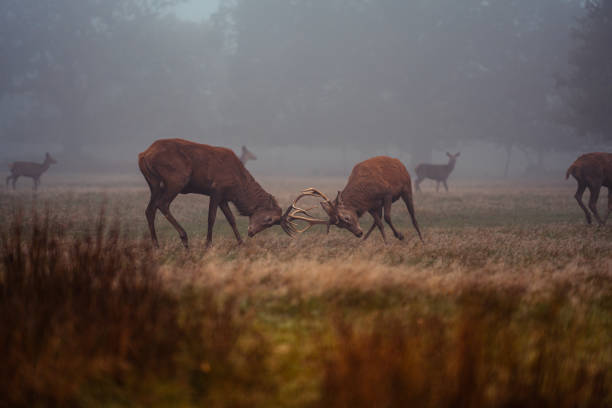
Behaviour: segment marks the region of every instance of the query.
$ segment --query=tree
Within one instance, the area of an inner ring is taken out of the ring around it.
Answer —
[[[28,1],[9,0],[0,4],[0,19],[5,21],[6,36],[0,37],[0,48],[8,63],[1,66],[0,98],[23,94],[29,105],[4,133],[6,139],[35,141],[61,143],[67,156],[82,156],[84,146],[142,138],[150,141],[152,137],[175,135],[195,136],[211,123],[212,103],[219,69],[216,65],[222,44],[213,27],[204,23],[186,23],[164,15],[164,9],[180,0],[85,0],[76,2],[71,0]]]
[[[585,2],[586,15],[578,20],[578,25],[574,32],[574,37],[577,43],[570,56],[570,62],[572,69],[567,78],[560,80],[559,85],[566,90],[565,96],[568,108],[561,120],[575,129],[579,135],[597,140],[612,141],[612,55],[609,50],[612,45],[612,0],[589,0]]]
[[[230,12],[233,53],[230,60],[232,96],[230,107],[241,133],[253,128],[260,141],[272,144],[325,144],[340,147],[349,143],[363,150],[380,149],[388,146],[411,153],[412,161],[429,161],[434,149],[446,148],[460,141],[476,140],[497,143],[510,152],[516,147],[543,152],[542,146],[563,146],[553,139],[562,133],[550,120],[549,104],[554,88],[550,74],[563,67],[569,44],[567,28],[579,9],[578,2],[558,0],[469,1],[437,0],[424,1],[380,0],[367,1],[336,0],[328,2],[267,0],[256,2],[237,0]]]

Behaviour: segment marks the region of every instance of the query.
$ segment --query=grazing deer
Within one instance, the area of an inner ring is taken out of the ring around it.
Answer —
[[[575,197],[579,205],[585,213],[587,223],[591,225],[591,217],[589,212],[582,202],[582,197],[585,190],[588,186],[590,192],[589,207],[599,224],[604,225],[608,217],[612,211],[612,153],[606,153],[598,152],[585,154],[579,157],[568,169],[566,173],[566,180],[571,174],[576,180],[578,185]],[[597,210],[597,202],[602,185],[608,188],[608,207],[606,215],[602,222]]]
[[[367,240],[374,227],[378,227],[385,243],[387,242],[381,217],[384,209],[384,219],[391,228],[396,238],[403,241],[404,237],[392,224],[390,214],[392,203],[401,197],[406,205],[414,227],[423,242],[415,215],[412,196],[411,178],[405,166],[397,159],[384,156],[378,156],[356,164],[344,189],[338,192],[336,199],[332,201],[319,191],[312,188],[303,191],[286,213],[288,222],[295,220],[300,220],[308,222],[309,226],[296,232],[302,232],[314,225],[323,224],[332,225],[347,229],[359,238],[364,235],[359,225],[359,218],[368,211],[375,221],[362,239]],[[319,197],[325,201],[319,203],[330,218],[326,221],[310,216],[307,211],[296,206],[297,200],[307,195]]]
[[[55,164],[58,162],[48,153],[46,153],[44,163],[26,162],[14,162],[9,167],[11,174],[6,179],[6,184],[8,188],[9,182],[12,180],[12,186],[15,190],[17,180],[20,176],[32,178],[34,183],[33,188],[36,191],[40,183],[40,178],[43,173],[48,170],[51,164]]]
[[[289,227],[276,200],[259,185],[232,150],[221,147],[215,147],[179,139],[163,139],[155,142],[145,151],[139,154],[138,164],[150,188],[151,194],[150,200],[145,212],[154,246],[158,246],[154,222],[157,209],[164,215],[177,231],[184,246],[188,249],[188,238],[185,231],[172,215],[169,208],[171,203],[178,194],[196,193],[210,196],[208,216],[207,247],[212,244],[212,233],[218,207],[220,207],[231,227],[239,244],[243,243],[228,202],[232,202],[237,208],[240,215],[249,216],[248,236],[252,237],[259,232],[274,225],[280,225],[287,232]]]
[[[420,164],[414,169],[417,175],[417,179],[415,182],[416,191],[420,191],[420,183],[427,178],[429,178],[436,181],[436,192],[439,191],[440,182],[442,182],[447,192],[448,192],[447,180],[450,174],[454,169],[457,158],[460,154],[460,152],[453,155],[447,152],[446,154],[449,158],[449,162],[445,165],[427,164]]]
[[[245,165],[246,165],[247,161],[252,160],[257,160],[257,159],[256,155],[255,155],[244,146],[242,146],[242,152],[240,157],[240,161]]]

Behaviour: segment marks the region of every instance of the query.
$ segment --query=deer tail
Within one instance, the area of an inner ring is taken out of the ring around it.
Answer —
[[[566,173],[566,180],[568,179],[570,175],[574,175],[572,176],[576,177],[575,172],[576,168],[578,168],[574,165],[576,164],[572,164],[568,169]]]
[[[162,187],[161,184],[161,178],[157,173],[151,166],[149,162],[145,156],[143,152],[138,155],[138,164],[141,171],[144,177],[152,191],[154,188],[158,188]]]

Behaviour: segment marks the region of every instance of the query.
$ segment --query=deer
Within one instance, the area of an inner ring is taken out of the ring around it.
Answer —
[[[577,190],[574,196],[578,204],[585,214],[587,224],[591,225],[592,221],[589,211],[582,202],[582,197],[587,186],[590,192],[589,208],[595,217],[600,226],[604,226],[612,209],[612,153],[595,152],[586,154],[579,156],[568,169],[566,173],[566,181],[571,174],[576,180],[578,185]],[[597,209],[597,203],[601,186],[608,187],[608,207],[606,215],[602,221]]]
[[[449,157],[449,161],[446,165],[430,164],[420,164],[414,169],[417,175],[417,179],[415,182],[416,191],[420,191],[420,183],[427,178],[431,179],[436,181],[436,192],[439,191],[440,182],[442,182],[447,192],[448,192],[447,180],[452,171],[454,170],[457,158],[460,156],[460,152],[453,154],[448,152],[445,154]]]
[[[242,152],[240,157],[240,161],[245,165],[250,160],[257,160],[257,157],[243,145],[242,148]]]
[[[275,198],[260,186],[231,149],[206,145],[180,139],[161,139],[156,141],[146,150],[138,155],[138,165],[150,189],[150,199],[145,211],[146,218],[154,246],[159,247],[155,226],[155,217],[158,209],[177,231],[184,247],[189,248],[187,233],[170,212],[170,203],[180,194],[202,194],[210,197],[209,203],[206,248],[212,246],[212,234],[218,208],[220,208],[231,227],[239,245],[244,243],[237,228],[234,216],[228,204],[233,203],[241,216],[249,216],[248,236],[253,237],[258,233],[274,225],[279,225],[289,234],[293,233],[294,227],[287,218],[288,213],[282,214],[282,210]]]
[[[343,190],[338,192],[336,198],[332,201],[322,192],[312,187],[302,191],[286,212],[288,222],[294,223],[298,220],[306,221],[309,225],[300,230],[293,225],[292,233],[301,233],[315,225],[326,224],[328,233],[331,225],[346,229],[359,238],[363,237],[363,241],[367,240],[374,228],[378,228],[386,245],[387,241],[382,220],[384,211],[384,220],[391,228],[395,237],[400,240],[404,239],[404,235],[394,227],[390,215],[392,203],[402,198],[409,212],[412,223],[422,243],[422,236],[416,219],[412,196],[411,178],[405,166],[397,159],[384,156],[378,156],[359,163],[355,165]],[[328,216],[328,221],[310,215],[307,211],[312,209],[302,209],[296,205],[298,200],[306,196],[314,196],[322,199],[320,205]],[[373,224],[364,236],[359,224],[359,219],[366,211],[373,217]]]
[[[6,179],[6,185],[9,186],[9,183],[12,179],[12,186],[14,191],[16,188],[16,181],[20,176],[32,178],[34,183],[32,188],[36,191],[40,183],[40,178],[42,174],[48,170],[51,164],[56,164],[57,162],[47,151],[43,163],[27,162],[20,161],[12,163],[9,167],[11,174]]]

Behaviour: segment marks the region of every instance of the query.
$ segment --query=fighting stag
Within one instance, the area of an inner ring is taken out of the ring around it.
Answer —
[[[417,175],[417,179],[415,182],[415,187],[416,191],[420,191],[420,183],[427,178],[431,179],[436,181],[436,193],[439,189],[440,182],[442,182],[447,192],[448,192],[447,179],[455,167],[456,161],[460,154],[460,152],[453,154],[447,152],[446,154],[449,158],[449,163],[441,165],[433,164],[420,164],[414,169]]]
[[[47,171],[51,164],[58,163],[49,153],[46,153],[44,163],[26,162],[21,162],[21,161],[12,163],[9,168],[12,173],[6,179],[6,184],[8,188],[9,182],[12,180],[13,191],[16,187],[16,181],[20,176],[32,178],[34,183],[32,188],[36,190],[40,183],[40,178],[43,173]]]
[[[210,196],[206,247],[212,245],[212,232],[216,217],[217,208],[221,208],[234,233],[239,245],[243,242],[236,225],[234,216],[229,206],[230,202],[234,204],[241,215],[249,217],[248,237],[252,237],[259,232],[274,225],[280,225],[286,231],[290,230],[275,198],[259,185],[232,150],[178,139],[163,139],[155,142],[145,151],[139,154],[139,167],[149,186],[151,194],[150,200],[145,212],[153,243],[158,247],[158,242],[154,224],[156,212],[158,208],[177,231],[184,246],[188,247],[188,235],[171,213],[169,208],[176,195],[194,193]]]
[[[375,220],[363,239],[367,239],[375,227],[379,229],[385,243],[387,242],[382,219],[384,210],[384,220],[391,228],[396,238],[400,240],[404,239],[403,234],[396,230],[392,223],[390,214],[392,203],[402,198],[406,205],[414,227],[422,241],[421,233],[416,219],[412,197],[411,177],[405,167],[399,160],[383,156],[369,159],[355,165],[344,189],[338,192],[337,197],[333,201],[316,189],[312,188],[303,191],[286,213],[289,228],[293,228],[292,234],[305,231],[314,225],[321,224],[332,225],[347,229],[359,238],[364,235],[359,225],[359,218],[367,211]],[[328,221],[309,216],[308,211],[297,207],[296,202],[304,196],[315,196],[324,199],[320,204],[328,216]],[[310,224],[302,230],[295,230],[294,220],[302,220]]]
[[[585,214],[587,223],[591,225],[591,216],[588,210],[582,202],[582,197],[585,190],[588,186],[590,193],[589,208],[600,225],[604,225],[608,217],[612,211],[612,153],[595,152],[582,155],[569,167],[566,173],[566,180],[571,175],[576,179],[578,186],[575,195],[578,204]],[[597,203],[601,186],[608,187],[608,207],[606,215],[603,220],[599,216],[597,208]]]

